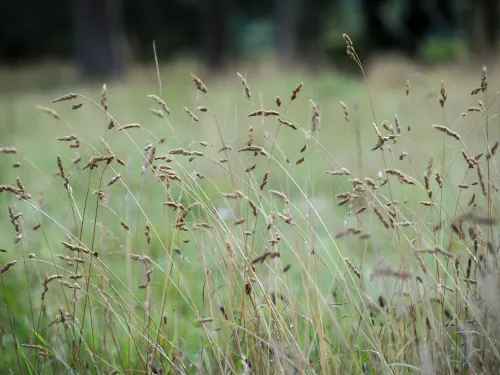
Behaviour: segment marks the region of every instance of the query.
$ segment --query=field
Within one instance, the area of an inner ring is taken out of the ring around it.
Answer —
[[[365,75],[346,76],[334,71],[243,69],[218,76],[206,75],[191,63],[136,69],[126,81],[84,83],[37,72],[0,72],[4,85],[0,90],[1,169],[0,220],[0,373],[53,374],[73,373],[124,374],[334,374],[467,374],[492,373],[500,363],[497,217],[499,172],[495,153],[500,137],[495,73],[477,67],[421,67],[389,58],[367,64]]]

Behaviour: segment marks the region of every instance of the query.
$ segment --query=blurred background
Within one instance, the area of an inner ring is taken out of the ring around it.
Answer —
[[[152,44],[154,40],[158,57],[164,62],[190,59],[199,62],[212,71],[222,71],[238,61],[275,63],[280,67],[291,67],[300,64],[312,67],[340,68],[353,67],[347,61],[344,42],[340,36],[345,32],[355,41],[357,51],[365,60],[369,57],[391,52],[422,62],[467,62],[495,57],[498,37],[499,0],[424,0],[418,1],[388,0],[150,0],[141,2],[134,0],[53,0],[49,2],[33,1],[1,0],[0,5],[0,63],[5,69],[29,66],[59,68],[84,77],[124,77],[136,64],[154,61]]]

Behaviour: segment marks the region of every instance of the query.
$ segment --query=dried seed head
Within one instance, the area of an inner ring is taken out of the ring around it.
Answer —
[[[194,121],[199,122],[199,121],[196,115],[186,107],[183,107],[183,108],[186,112]]]
[[[432,125],[435,129],[444,133],[458,140],[460,140],[461,139],[458,133],[455,132],[448,128],[448,127],[440,125]]]
[[[344,258],[344,260],[349,268],[353,271],[358,278],[361,279],[361,275],[360,271],[356,269],[354,265],[346,258]]]
[[[443,186],[443,181],[441,176],[439,172],[436,172],[435,175],[436,182],[437,182],[439,187],[442,188]]]
[[[250,151],[251,152],[255,152],[257,153],[263,151],[263,148],[259,146],[254,145],[248,146],[247,146],[237,151],[240,152],[246,152]]]
[[[361,63],[357,55],[353,46],[352,40],[350,38],[347,34],[343,34],[343,37],[346,42],[346,47],[347,55],[354,61],[359,65],[361,65]]]
[[[164,111],[168,114],[170,114],[170,111],[165,102],[165,101],[156,95],[152,94],[148,95],[148,97],[152,99],[162,107],[163,111]]]
[[[208,90],[207,89],[206,85],[201,81],[201,79],[192,73],[191,72],[192,79],[196,86],[198,90],[206,94]]]
[[[198,110],[201,112],[207,112],[208,110],[208,108],[204,106],[198,106],[197,109]]]
[[[479,93],[479,92],[483,90],[481,89],[483,88],[480,87],[476,88],[471,91],[471,95],[475,95]]]
[[[78,95],[73,93],[69,93],[69,94],[63,96],[56,99],[52,101],[52,103],[56,103],[57,102],[70,100],[74,99],[78,97]]]
[[[471,112],[482,112],[482,111],[480,107],[470,106],[472,107],[468,107],[468,111]]]
[[[71,134],[68,136],[57,137],[56,140],[61,141],[72,141],[77,139],[77,137],[73,134]]]
[[[496,141],[492,147],[490,152],[489,152],[487,156],[487,160],[490,160],[492,156],[494,156],[500,144],[499,141]]]
[[[385,169],[385,173],[396,176],[401,182],[411,185],[413,185],[416,183],[410,179],[410,178],[400,171],[395,169]]]
[[[3,265],[0,269],[0,275],[4,273],[17,263],[17,261],[13,260]]]
[[[349,122],[349,110],[346,104],[342,101],[340,101],[340,104],[343,110],[344,116],[344,118],[346,122]]]
[[[248,117],[261,116],[279,116],[280,114],[279,112],[272,110],[265,110],[261,109],[263,110],[258,110],[250,113],[249,112]]]
[[[221,193],[222,196],[229,199],[243,199],[247,197],[240,191],[238,190],[233,191],[235,192],[229,193]]]
[[[440,89],[441,99],[440,97],[439,101],[442,107],[444,107],[444,105],[447,99],[447,95],[445,87],[445,84],[443,80],[441,82],[441,91]]]
[[[121,178],[121,174],[119,174],[117,175],[110,180],[107,184],[107,186],[113,185],[117,180]]]
[[[249,138],[247,142],[247,146],[249,146],[250,147],[253,143],[254,139],[253,130],[253,129],[250,125],[249,130]]]
[[[102,106],[104,109],[104,111],[107,111],[108,109],[107,96],[107,86],[105,82],[102,86],[101,93],[101,102]]]
[[[256,217],[257,217],[257,207],[255,203],[250,199],[248,199],[248,202],[252,210],[253,215]]]
[[[16,154],[17,152],[17,148],[11,147],[0,147],[0,153],[11,154]]]
[[[269,190],[269,194],[270,193],[275,196],[279,198],[285,202],[285,203],[289,203],[289,201],[286,195],[283,193],[279,191],[275,190]]]
[[[50,115],[54,118],[58,120],[62,119],[61,118],[58,113],[54,110],[50,108],[45,107],[40,105],[37,105],[36,108]]]
[[[429,201],[420,201],[419,203],[425,206],[432,207],[437,205],[437,203]]]
[[[462,150],[462,154],[469,167],[469,169],[473,169],[477,164],[477,161],[473,158],[467,155],[465,151],[466,150]]]
[[[390,227],[389,224],[382,214],[377,208],[378,207],[373,206],[373,211],[379,219],[381,223],[382,223],[384,227],[388,229]]]
[[[117,130],[121,131],[119,130],[124,130],[134,128],[141,128],[141,125],[137,123],[130,123],[132,124],[127,124],[122,126]]]
[[[296,161],[296,165],[299,165],[304,162],[305,158],[306,157],[302,157]]]
[[[366,210],[368,208],[365,206],[363,206],[359,208],[353,213],[356,215],[358,215]]]
[[[396,130],[399,135],[401,132],[400,122],[397,114],[395,114],[395,120]],[[410,131],[410,126],[408,126],[408,131]]]
[[[233,223],[235,226],[240,225],[246,221],[246,219],[244,218],[238,218],[240,219],[236,219]]]
[[[260,190],[262,191],[266,184],[267,184],[269,175],[269,170],[267,170],[264,175],[262,182],[260,186]]]
[[[278,257],[280,257],[280,253],[278,252],[274,252],[266,251],[261,255],[253,259],[251,262],[254,265],[259,263],[263,263],[267,258],[272,259]]]
[[[411,81],[407,80],[405,86],[405,93],[407,97],[410,95],[411,85],[410,87],[410,82]]]
[[[290,100],[292,101],[296,99],[298,94],[301,90],[303,86],[303,82],[301,82],[295,87],[292,93],[291,98]]]
[[[130,254],[129,257],[133,260],[140,262],[146,265],[151,265],[152,263],[151,259],[147,256],[146,255]]]
[[[298,128],[295,124],[289,121],[283,119],[279,117],[277,118],[280,123],[289,127],[293,129],[293,130],[297,130]]]
[[[253,165],[245,169],[245,172],[248,173],[255,169],[256,168],[256,164]]]
[[[275,99],[276,103],[276,104],[279,108],[281,105],[282,101],[279,95],[277,96],[276,97],[276,101]]]
[[[334,175],[351,175],[351,173],[348,169],[344,168],[340,168],[342,169],[331,171],[325,171],[325,174]]]
[[[319,108],[315,102],[313,102],[310,98],[310,102],[312,106],[313,111],[312,120],[312,130],[313,132],[317,129],[316,128],[320,121],[320,115]]]
[[[238,77],[241,79],[243,87],[244,87],[245,93],[248,100],[251,100],[252,96],[248,85],[246,80],[245,77],[238,72],[237,73]]]
[[[164,114],[162,110],[153,108],[150,108],[149,111],[156,116],[160,118],[164,118]]]
[[[481,72],[481,90],[484,92],[488,91],[487,90],[488,83],[487,82],[487,70],[486,66],[483,65]]]
[[[99,162],[106,162],[106,164],[110,164],[114,159],[115,157],[112,153],[111,155],[93,156],[95,157],[90,158],[89,162],[83,167],[82,166],[82,170],[84,170],[90,167],[90,169],[97,168]]]
[[[82,107],[84,103],[83,102],[81,103],[73,104],[72,106],[72,110],[76,110]]]

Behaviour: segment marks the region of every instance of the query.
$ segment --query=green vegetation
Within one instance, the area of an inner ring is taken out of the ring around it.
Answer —
[[[191,77],[189,64],[160,70],[160,83],[153,67],[121,83],[110,83],[103,89],[91,84],[52,89],[0,93],[2,144],[0,179],[4,191],[1,195],[0,267],[16,260],[0,274],[0,372],[33,374],[90,373],[312,374],[351,373],[379,374],[490,373],[499,366],[498,327],[498,244],[496,238],[498,195],[496,87],[487,88],[486,70],[464,75],[464,69],[415,73],[413,68],[387,62],[381,67],[367,67],[367,82],[324,72],[313,75],[302,71],[253,75],[250,68],[243,81],[234,73],[221,77]],[[267,115],[247,116],[264,109]]]

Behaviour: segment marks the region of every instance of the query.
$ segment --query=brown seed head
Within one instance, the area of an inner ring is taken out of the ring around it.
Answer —
[[[152,99],[162,107],[163,111],[164,111],[168,114],[170,114],[170,111],[165,102],[165,101],[156,95],[152,94],[148,95],[148,97]]]
[[[303,82],[301,82],[295,87],[292,93],[291,99],[290,100],[292,101],[296,99],[298,94],[301,90],[303,86]]]
[[[70,100],[74,99],[78,97],[78,95],[73,93],[69,93],[69,94],[63,96],[56,99],[52,101],[52,103],[56,103],[57,102]]]
[[[488,83],[487,82],[487,70],[486,66],[483,65],[481,72],[481,90],[484,92],[488,91],[487,90]]]
[[[105,111],[109,110],[108,109],[107,96],[107,86],[105,82],[102,86],[101,93],[101,104]]]
[[[192,73],[191,72],[192,79],[196,86],[198,90],[206,94],[208,90],[207,89],[206,85],[201,81],[201,79]]]
[[[441,82],[441,88],[440,92],[441,96],[440,100],[439,100],[442,107],[444,107],[444,105],[447,99],[447,95],[445,87],[445,84],[443,80]]]
[[[54,110],[50,108],[39,105],[37,105],[36,108],[50,115],[54,118],[58,120],[62,119],[61,118],[58,113]]]
[[[252,96],[248,85],[246,80],[245,77],[238,72],[237,73],[238,77],[241,79],[243,87],[244,87],[245,93],[248,100],[251,100]]]

